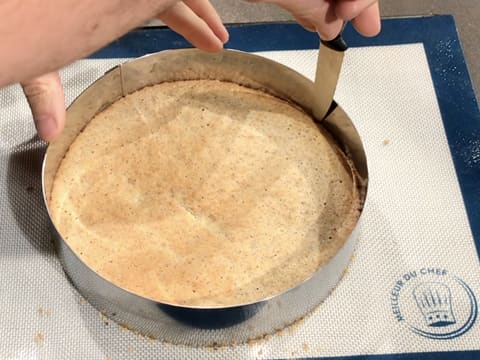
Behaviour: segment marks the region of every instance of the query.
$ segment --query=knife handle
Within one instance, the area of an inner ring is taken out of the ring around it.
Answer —
[[[334,50],[343,52],[347,50],[348,46],[343,38],[342,33],[340,33],[337,37],[331,40],[327,41],[321,40],[321,43],[329,48]]]

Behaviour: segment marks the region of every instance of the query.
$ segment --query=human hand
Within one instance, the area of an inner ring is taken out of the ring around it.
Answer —
[[[217,13],[208,0],[185,0],[175,2],[161,13],[156,16],[172,29],[182,35],[191,43],[198,48],[207,51],[218,51],[222,49],[224,43],[228,41],[228,33]],[[47,141],[54,141],[61,133],[65,124],[65,101],[63,89],[58,72],[51,72],[21,83],[25,95],[30,107],[39,137]]]
[[[340,32],[344,20],[351,20],[356,29],[365,36],[375,36],[380,30],[380,22],[378,4],[376,0],[273,0],[246,0],[253,2],[267,2],[274,3],[290,11],[297,20],[308,30],[317,31],[322,39],[329,40],[333,38]],[[181,34],[195,46],[206,51],[219,51],[228,39],[228,34],[218,15],[211,5],[208,0],[186,0],[182,1],[168,0],[161,2],[167,5],[157,17],[175,31]],[[48,141],[52,141],[57,138],[63,129],[65,121],[65,104],[63,90],[58,73],[51,72],[21,83],[32,111],[36,127],[40,137]]]
[[[368,36],[376,36],[381,30],[378,0],[245,0],[251,2],[262,2],[275,4],[290,12],[302,26],[311,31],[317,31],[322,40],[330,40],[336,37],[341,31],[344,21],[351,21],[356,30],[363,35]]]

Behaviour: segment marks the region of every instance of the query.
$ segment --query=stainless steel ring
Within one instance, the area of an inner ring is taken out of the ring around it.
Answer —
[[[56,248],[66,273],[78,290],[99,310],[107,316],[124,325],[143,334],[174,343],[198,346],[239,343],[271,333],[294,322],[311,311],[324,300],[337,284],[346,268],[353,253],[358,235],[358,224],[335,256],[307,280],[286,291],[257,302],[227,307],[208,308],[180,306],[160,303],[131,293],[106,280],[89,267],[75,254],[57,231],[52,220],[52,227]],[[231,50],[226,50],[216,54],[210,54],[191,49],[165,51],[135,59],[112,69],[83,92],[70,106],[67,113],[67,126],[61,138],[48,147],[44,161],[42,175],[44,198],[47,209],[54,178],[59,165],[72,142],[93,116],[123,96],[147,86],[168,81],[203,79],[215,79],[233,82],[250,87],[264,90],[295,103],[308,112],[312,113],[313,93],[313,82],[287,67],[259,56]],[[368,172],[365,154],[361,140],[352,122],[341,108],[337,107],[322,123],[333,135],[342,148],[352,160],[357,170],[362,200],[366,199]]]

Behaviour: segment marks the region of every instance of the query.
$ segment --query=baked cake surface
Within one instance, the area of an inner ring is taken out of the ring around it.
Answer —
[[[251,302],[286,290],[309,277],[339,250],[358,218],[358,195],[351,167],[328,134],[314,124],[309,116],[289,103],[262,92],[230,83],[208,80],[165,83],[145,88],[121,99],[94,117],[70,147],[57,172],[50,201],[51,213],[57,228],[74,252],[89,266],[108,280],[129,291],[161,302],[197,306],[221,306]]]

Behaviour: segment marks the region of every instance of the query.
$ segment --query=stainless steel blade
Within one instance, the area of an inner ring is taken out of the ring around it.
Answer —
[[[320,121],[324,119],[328,115],[330,107],[332,106],[333,99],[340,73],[344,56],[344,51],[348,48],[341,35],[330,41],[321,41],[318,54],[316,74],[314,86],[314,95],[313,114],[316,119]]]

